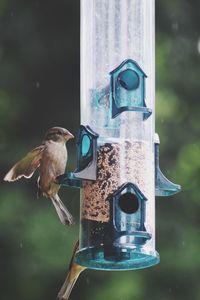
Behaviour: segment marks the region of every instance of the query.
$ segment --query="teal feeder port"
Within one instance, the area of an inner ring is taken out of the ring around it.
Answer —
[[[79,130],[77,141],[77,166],[78,166],[74,173],[75,178],[92,180],[96,180],[97,166],[97,139],[99,135],[92,130],[89,126],[83,127],[85,126],[81,126]]]
[[[160,169],[159,164],[159,150],[160,140],[158,134],[155,134],[155,190],[156,196],[170,196],[175,194],[181,191],[181,186],[173,183],[164,176]]]
[[[80,224],[79,247],[75,257],[76,263],[89,268],[99,270],[131,270],[149,267],[159,263],[159,255],[156,249],[155,222],[155,196],[170,196],[180,191],[180,186],[172,183],[161,173],[159,165],[159,145],[158,138],[154,139],[155,131],[155,67],[154,38],[155,34],[154,23],[154,0],[132,0],[128,1],[116,0],[81,0],[81,124],[77,138],[77,167],[74,172],[59,177],[60,183],[66,186],[80,188]]]
[[[151,115],[152,111],[151,109],[146,107],[145,98],[145,80],[147,76],[137,63],[131,59],[127,59],[119,66],[110,73],[111,79],[111,88],[112,114],[112,119],[122,112],[127,111],[132,111],[139,112],[143,114],[143,118],[146,119]]]
[[[128,91],[135,90],[137,90],[139,87],[140,83],[140,79],[138,75],[134,70],[130,69],[126,69],[126,70],[120,72],[117,79],[118,79],[119,85],[120,85],[125,89]]]

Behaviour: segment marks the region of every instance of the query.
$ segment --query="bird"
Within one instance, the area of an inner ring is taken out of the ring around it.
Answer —
[[[68,300],[72,291],[73,288],[79,276],[86,268],[86,267],[80,265],[75,262],[75,255],[77,251],[79,248],[79,240],[78,240],[75,245],[73,251],[72,257],[69,266],[69,271],[65,280],[58,294],[58,299],[61,300]]]
[[[38,196],[44,196],[52,201],[59,218],[62,224],[67,225],[73,225],[73,217],[63,203],[58,195],[60,187],[57,177],[65,172],[68,156],[66,145],[65,145],[68,140],[74,138],[73,134],[66,129],[61,127],[53,127],[48,130],[47,131],[41,144],[41,145],[35,148],[26,154],[26,156],[16,163],[9,171],[5,176],[3,180],[10,182],[16,181],[23,177],[27,178],[31,178],[35,171],[39,168],[38,187]]]

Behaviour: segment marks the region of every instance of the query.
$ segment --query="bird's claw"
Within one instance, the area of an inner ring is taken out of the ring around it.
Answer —
[[[59,184],[59,185],[62,184],[63,180],[66,179],[66,174],[62,174],[58,176],[54,179],[54,183]]]

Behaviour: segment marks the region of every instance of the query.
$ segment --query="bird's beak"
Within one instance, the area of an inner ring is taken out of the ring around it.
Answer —
[[[69,139],[73,139],[74,137],[74,135],[69,132],[65,134],[65,136],[69,141]]]
[[[74,135],[70,133],[70,137],[71,139],[74,138]]]

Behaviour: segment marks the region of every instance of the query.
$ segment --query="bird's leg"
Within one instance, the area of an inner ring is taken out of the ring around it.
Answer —
[[[60,185],[64,183],[63,182],[67,179],[68,181],[68,175],[69,174],[66,173],[62,174],[56,177],[54,181],[55,183]]]

